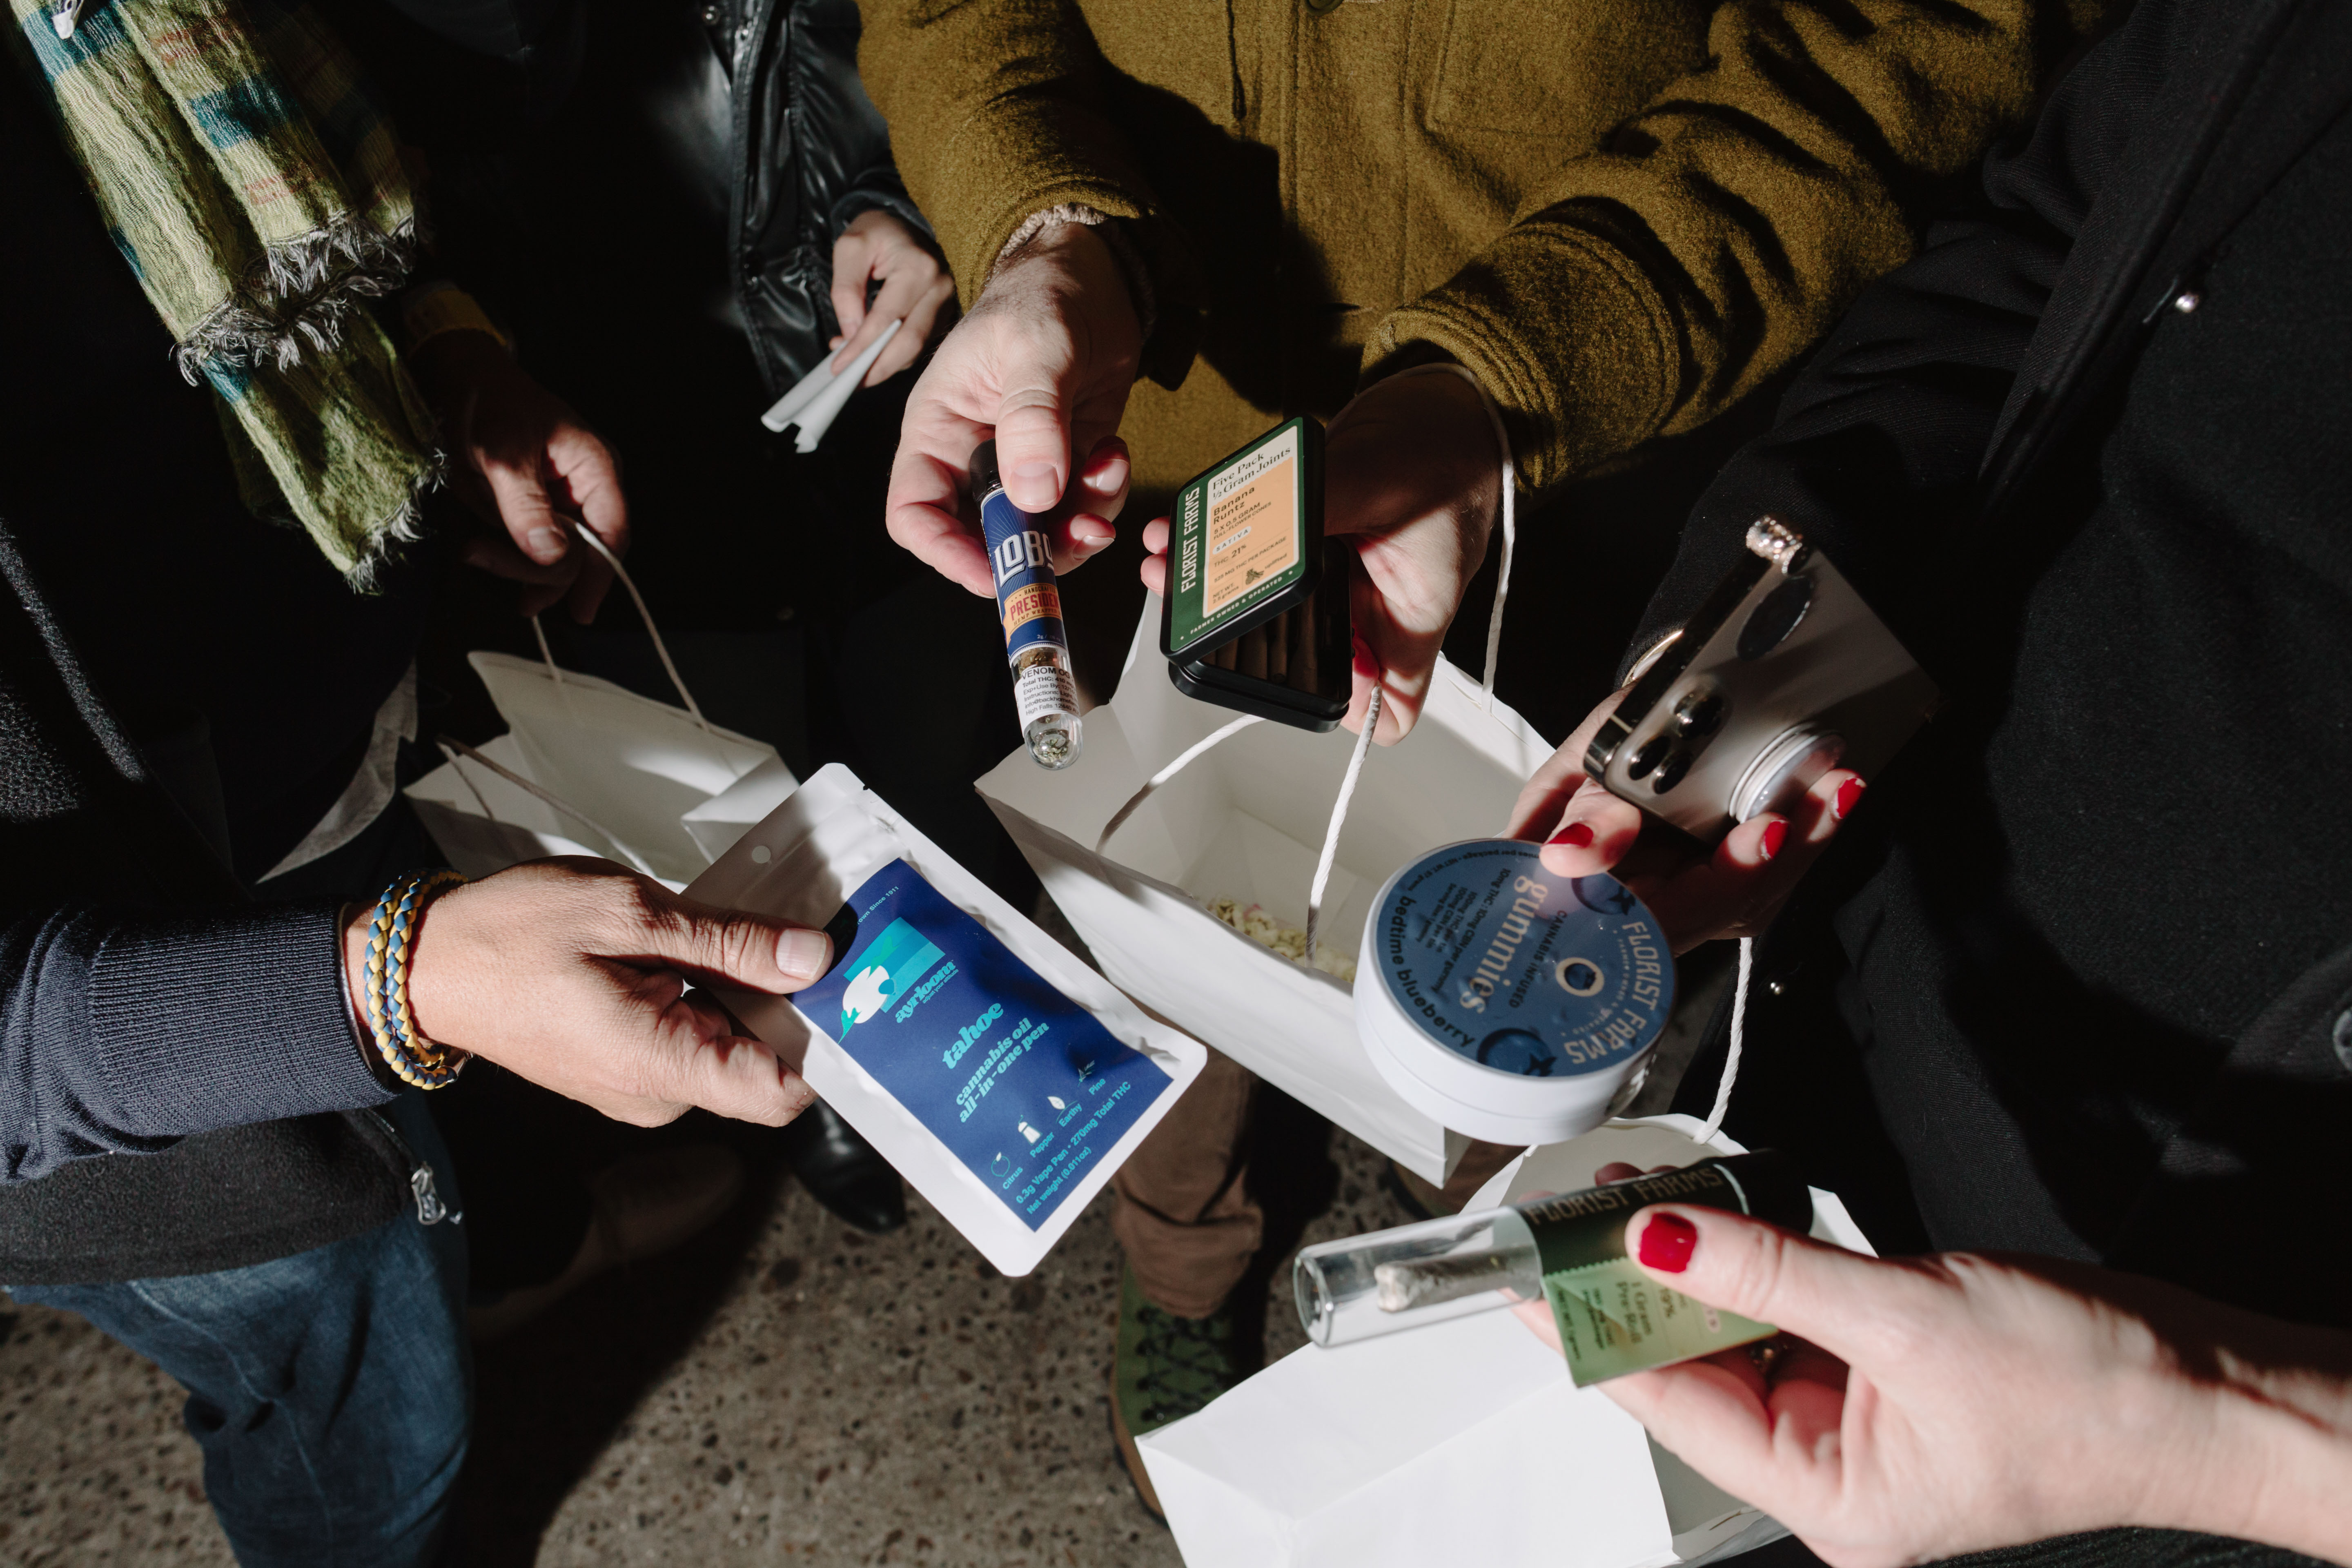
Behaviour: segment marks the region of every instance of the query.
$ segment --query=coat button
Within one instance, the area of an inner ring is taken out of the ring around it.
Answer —
[[[2335,1054],[2347,1072],[2352,1072],[2352,1008],[2347,1008],[2337,1016],[2334,1022],[2332,1032],[2332,1042]]]
[[[2176,296],[2172,301],[2173,309],[2184,315],[2193,313],[2201,304],[2201,296],[2196,290],[2184,290]]]

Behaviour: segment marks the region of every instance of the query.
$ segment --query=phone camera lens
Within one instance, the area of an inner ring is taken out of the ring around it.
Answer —
[[[1649,775],[1658,765],[1675,741],[1671,730],[1662,730],[1636,749],[1627,763],[1628,778],[1638,781]]]
[[[1727,713],[1727,702],[1719,691],[1701,689],[1689,692],[1679,701],[1674,712],[1674,723],[1683,736],[1693,741],[1703,741],[1713,736],[1721,727]]]
[[[1745,662],[1760,658],[1780,645],[1796,629],[1809,611],[1814,585],[1810,577],[1790,575],[1758,605],[1741,629],[1736,646],[1737,656]]]
[[[1677,748],[1664,759],[1657,767],[1652,787],[1655,793],[1662,795],[1670,791],[1686,776],[1693,761],[1692,752]]]

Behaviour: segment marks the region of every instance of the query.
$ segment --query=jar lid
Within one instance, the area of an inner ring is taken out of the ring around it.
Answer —
[[[1538,846],[1514,840],[1478,840],[1441,847],[1395,873],[1377,896],[1360,954],[1356,998],[1359,1029],[1376,1065],[1406,1097],[1456,1131],[1503,1140],[1547,1141],[1576,1134],[1604,1120],[1620,1090],[1642,1069],[1672,1007],[1675,975],[1670,948],[1654,917],[1631,890],[1612,877],[1561,878],[1543,869]]]

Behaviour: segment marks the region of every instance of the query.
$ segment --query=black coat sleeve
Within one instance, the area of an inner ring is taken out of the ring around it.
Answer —
[[[1867,291],[1832,332],[1784,399],[1775,429],[1740,451],[1696,508],[1674,565],[1649,605],[1627,661],[1683,623],[1739,557],[1747,527],[1761,513],[1775,513],[1830,555],[1931,672],[1948,663],[1968,637],[1968,595],[1953,591],[1971,571],[1998,570],[1981,546],[1979,475],[2036,334],[2066,327],[2048,310],[2079,240],[2177,64],[2191,25],[2166,0],[2145,0],[2126,26],[2096,45],[2057,86],[2028,136],[1988,158],[1979,191],[1966,212],[1933,226],[1918,258]]]

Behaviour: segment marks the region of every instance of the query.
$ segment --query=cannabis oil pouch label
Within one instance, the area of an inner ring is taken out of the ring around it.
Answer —
[[[1777,1332],[1774,1327],[1707,1306],[1660,1283],[1631,1259],[1625,1247],[1626,1224],[1636,1211],[1654,1203],[1672,1202],[1745,1213],[1758,1212],[1753,1194],[1718,1163],[1706,1163],[1517,1206],[1535,1237],[1544,1283],[1572,1380],[1579,1386],[1751,1343]],[[1776,1191],[1763,1209],[1766,1218],[1793,1219],[1786,1195]]]
[[[1089,1169],[1172,1083],[1147,1057],[1121,1043],[901,860],[891,860],[847,900],[856,923],[844,959],[824,979],[793,998],[799,1009],[824,1028],[1034,1231],[1051,1217]]]
[[[1376,913],[1378,976],[1398,1008],[1423,1031],[1457,1055],[1497,1071],[1538,1078],[1567,1078],[1600,1071],[1647,1049],[1663,1027],[1673,996],[1672,954],[1648,910],[1624,885],[1605,874],[1572,879],[1546,873],[1531,846],[1500,840],[1468,843],[1433,853],[1393,881]]]
[[[1170,550],[1171,612],[1168,651],[1187,650],[1213,629],[1234,625],[1302,580],[1309,570],[1310,468],[1303,420],[1294,419],[1195,479],[1177,495]]]

